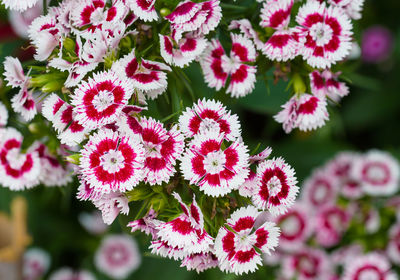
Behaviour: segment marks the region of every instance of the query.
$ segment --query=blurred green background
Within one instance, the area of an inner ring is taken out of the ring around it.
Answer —
[[[213,91],[205,85],[199,66],[194,62],[185,72],[190,80],[194,96],[216,97],[224,102],[232,111],[240,116],[243,132],[243,137],[251,151],[260,142],[262,147],[271,146],[273,150],[273,156],[282,156],[295,168],[300,182],[309,175],[314,167],[321,165],[339,151],[348,150],[363,151],[374,148],[386,150],[392,153],[395,157],[400,158],[399,142],[400,136],[399,122],[400,118],[400,48],[400,29],[399,21],[400,1],[388,1],[366,0],[363,18],[355,24],[355,35],[357,42],[361,41],[362,30],[377,24],[387,27],[393,34],[395,41],[395,48],[389,59],[376,64],[365,63],[360,59],[347,62],[342,75],[349,81],[350,95],[345,97],[338,106],[329,106],[330,120],[323,128],[311,133],[302,133],[295,131],[288,135],[283,132],[281,125],[275,122],[272,118],[280,109],[281,105],[288,99],[289,92],[285,91],[287,84],[282,81],[275,84],[270,74],[266,80],[259,80],[253,93],[244,98],[237,100]],[[49,252],[52,258],[52,270],[65,265],[78,268],[85,268],[94,271],[93,254],[100,242],[101,238],[88,234],[79,223],[77,217],[82,211],[90,211],[94,209],[90,202],[80,202],[75,199],[76,188],[50,188],[38,187],[28,191],[16,193],[0,187],[0,211],[9,211],[9,202],[15,195],[24,195],[28,201],[28,223],[29,231],[33,238],[33,244]],[[188,272],[176,262],[152,256],[148,252],[149,239],[138,233],[136,237],[143,252],[142,266],[128,279],[172,279],[176,280],[193,279],[274,279],[269,268],[262,268],[257,273],[242,277],[224,274],[215,269],[199,275],[194,272]],[[0,62],[8,55],[20,56],[28,43],[18,39],[11,33],[7,24],[7,15],[3,9],[0,14]],[[179,92],[168,101],[161,97],[158,102],[151,102],[149,106],[153,113],[157,109],[160,118],[167,117],[169,109],[162,106],[175,106],[177,101],[182,97],[185,105],[191,105],[190,92]],[[122,216],[110,228],[109,232],[119,232],[127,230],[125,226],[130,218]],[[109,279],[105,276],[96,272],[98,279]]]

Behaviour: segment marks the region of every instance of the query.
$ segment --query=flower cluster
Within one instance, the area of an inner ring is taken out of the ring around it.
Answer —
[[[376,150],[372,150],[363,154],[352,152],[342,152],[323,166],[316,169],[308,179],[304,182],[300,199],[289,211],[273,220],[281,229],[280,245],[274,255],[265,257],[265,262],[272,264],[277,256],[282,260],[278,274],[284,279],[334,279],[356,280],[367,279],[398,279],[395,268],[400,264],[400,249],[399,245],[400,229],[400,220],[394,216],[400,209],[399,191],[400,175],[400,164],[388,153]]]

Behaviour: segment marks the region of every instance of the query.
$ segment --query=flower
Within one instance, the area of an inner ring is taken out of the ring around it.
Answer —
[[[105,194],[111,191],[119,191],[124,192],[127,190],[132,190],[143,178],[143,174],[144,150],[143,145],[136,140],[125,136],[121,136],[117,133],[107,129],[103,129],[89,137],[89,141],[84,147],[81,152],[80,167],[83,177],[95,191]]]
[[[91,234],[96,235],[100,235],[104,233],[105,233],[108,228],[108,227],[103,221],[102,214],[98,211],[93,211],[91,212],[83,212],[79,213],[78,218],[78,220],[81,225],[85,230]]]
[[[2,0],[2,4],[4,4],[6,8],[12,10],[22,12],[34,6],[39,1],[37,0],[22,0],[18,1],[10,0]]]
[[[338,102],[341,98],[349,94],[349,89],[344,82],[338,82],[338,78],[341,73],[333,73],[328,70],[324,70],[322,73],[316,70],[310,73],[311,90],[314,95],[324,99],[326,97],[331,99],[335,102]]]
[[[147,118],[143,117],[140,124],[142,128],[141,137],[142,135],[142,141],[145,151],[145,157],[143,169],[144,175],[144,181],[151,185],[160,184],[163,182],[168,182],[170,178],[175,172],[174,166],[177,158],[181,155],[184,148],[184,142],[182,134],[174,126],[169,132],[163,127],[162,123],[151,118]]]
[[[51,122],[53,121],[56,114],[65,103],[57,94],[53,93],[52,93],[43,101],[41,113],[47,120]]]
[[[97,199],[93,199],[93,203],[95,207],[101,210],[103,220],[106,225],[111,225],[112,223],[120,213],[127,215],[129,212],[129,208],[128,204],[129,202],[126,196],[121,193],[117,191],[115,192],[111,192],[103,195]]]
[[[254,30],[249,20],[247,19],[242,19],[240,20],[232,20],[229,25],[228,28],[229,30],[238,29],[239,29],[242,34],[247,38],[253,40],[255,46],[258,50],[262,50],[264,44],[260,39],[257,32]]]
[[[100,246],[97,250],[95,254],[94,262],[97,269],[113,279],[125,279],[141,265],[141,256],[137,244],[134,239],[126,235],[115,234],[107,236],[103,239]]]
[[[112,69],[121,79],[127,79],[131,81],[134,87],[145,92],[152,100],[167,89],[167,74],[163,71],[171,71],[171,68],[163,63],[146,60],[142,59],[140,63],[137,60],[135,56],[135,50],[133,49],[130,53],[117,61],[113,64]]]
[[[286,213],[276,217],[274,217],[274,221],[280,229],[281,231],[279,243],[279,249],[281,249],[288,252],[292,252],[297,250],[304,245],[304,243],[310,236],[313,232],[313,225],[308,217],[309,213],[309,207],[304,203],[298,202],[300,203],[295,203],[293,207],[289,209]]]
[[[323,206],[331,204],[335,202],[338,192],[333,177],[329,173],[322,170],[317,170],[313,172],[310,178],[306,179],[302,187],[302,194],[301,198],[305,203],[309,205],[314,209],[318,209]]]
[[[230,76],[230,81],[227,89],[227,93],[231,93],[231,97],[242,97],[248,94],[254,89],[256,78],[255,74],[257,70],[256,66],[250,65],[248,63],[254,62],[256,58],[256,51],[252,41],[242,35],[231,33],[232,48],[231,49],[230,56],[227,56],[219,41],[215,39],[212,40],[210,45],[203,54],[200,62],[206,82],[209,87],[219,90],[225,86],[228,76]]]
[[[202,253],[193,254],[185,257],[182,261],[181,267],[186,267],[188,271],[192,270],[196,270],[197,274],[211,268],[214,268],[218,266],[218,260],[216,256],[213,253],[209,252],[200,252]]]
[[[221,102],[213,100],[208,100],[204,99],[199,101],[191,108],[187,108],[179,118],[179,124],[180,130],[184,133],[187,138],[191,138],[196,135],[207,130],[216,130],[223,134],[225,139],[229,141],[233,141],[239,138],[241,133],[240,124],[236,114],[231,114]]]
[[[349,225],[350,221],[350,214],[346,210],[339,207],[335,205],[326,206],[319,208],[317,213],[315,229],[316,237],[317,242],[322,246],[326,247],[330,247],[335,245],[339,243],[344,233],[347,229]]]
[[[157,227],[160,225],[161,221],[157,220],[156,217],[157,213],[152,209],[149,210],[149,211],[143,218],[129,222],[127,226],[131,228],[131,232],[134,232],[138,230],[145,233],[145,234],[149,235],[151,234],[153,239],[157,239],[157,231],[158,233]]]
[[[94,280],[96,279],[94,275],[90,272],[86,270],[79,270],[75,271],[68,267],[62,267],[57,270],[50,275],[49,280]]]
[[[36,103],[32,95],[32,91],[28,91],[26,87],[22,88],[21,88],[20,92],[14,96],[11,100],[11,105],[13,109],[16,113],[20,113],[23,118],[27,121],[29,121],[33,119],[37,112]]]
[[[249,173],[248,166],[248,149],[243,143],[236,140],[224,149],[222,146],[224,135],[215,130],[208,131],[195,135],[189,146],[183,155],[181,161],[181,169],[184,179],[189,180],[190,184],[194,184],[198,185],[201,191],[208,195],[216,197],[225,195],[235,189],[238,189],[241,184],[243,184]]]
[[[284,257],[281,269],[281,273],[285,278],[290,279],[294,277],[299,280],[324,279],[329,279],[327,275],[331,275],[331,269],[328,257],[323,250],[306,247],[291,254],[287,255]]]
[[[268,27],[276,29],[282,29],[288,26],[290,19],[291,10],[293,5],[293,0],[270,0],[263,3],[263,7],[260,15],[261,19],[260,23],[261,27]]]
[[[161,241],[167,243],[165,244],[172,248],[183,249],[185,255],[203,252],[207,250],[213,243],[213,239],[204,229],[204,225],[203,214],[194,197],[191,205],[189,206],[183,203],[180,197],[176,192],[172,195],[178,201],[183,212],[176,218],[168,222],[160,223],[157,227],[158,230],[157,235]]]
[[[38,184],[38,177],[41,169],[40,162],[37,152],[28,152],[24,154],[21,153],[21,148],[23,137],[16,129],[9,127],[0,131],[0,184],[13,190],[21,190],[25,188],[30,188]]]
[[[28,30],[30,25],[34,19],[42,15],[43,6],[42,3],[44,3],[40,1],[32,7],[22,12],[14,10],[10,10],[8,13],[9,19],[10,24],[15,34],[22,38],[27,39],[29,38],[28,34]]]
[[[311,67],[323,68],[329,67],[338,61],[343,60],[350,52],[352,46],[351,42],[352,30],[352,25],[348,17],[340,7],[332,6],[326,7],[325,3],[320,3],[317,1],[309,1],[300,8],[296,18],[297,23],[301,25],[306,35],[306,40],[302,49],[302,56]]]
[[[391,266],[386,257],[377,253],[371,253],[366,255],[355,258],[345,266],[343,280],[352,280],[373,279],[377,279],[394,280],[398,279],[394,271],[391,271]]]
[[[236,210],[227,221],[228,227],[221,227],[215,240],[215,252],[220,263],[220,268],[236,274],[246,273],[255,271],[258,265],[261,265],[262,261],[261,255],[258,251],[268,253],[278,245],[279,229],[271,222],[266,222],[256,229],[254,226],[256,219],[259,215],[258,210],[252,206],[247,206]]]
[[[293,204],[298,192],[297,181],[294,169],[281,158],[274,158],[274,159],[261,162],[257,168],[257,183],[252,198],[253,204],[258,208],[264,210],[268,209],[273,215],[282,214],[286,212],[289,207]]]
[[[50,266],[50,258],[49,254],[45,251],[41,249],[37,248],[30,248],[25,252],[23,257],[22,272],[24,280],[37,280],[41,279],[48,270]]]
[[[4,75],[5,79],[8,83],[7,84],[12,87],[15,88],[19,87],[20,88],[25,88],[28,80],[29,80],[29,78],[25,76],[21,63],[18,58],[14,58],[9,56],[5,58],[4,63]]]
[[[134,15],[141,19],[142,20],[151,22],[152,21],[156,21],[158,18],[158,16],[154,6],[156,1],[154,0],[127,0],[127,4],[132,11]]]
[[[393,35],[390,30],[385,27],[379,25],[370,27],[363,32],[362,37],[361,46],[362,54],[362,58],[365,62],[374,63],[378,63],[386,60],[390,57],[393,52],[394,48],[394,39]]]
[[[133,92],[132,85],[126,80],[120,79],[114,72],[101,72],[94,74],[93,78],[89,78],[88,82],[83,81],[74,92],[72,99],[72,105],[76,106],[73,109],[75,113],[77,121],[86,128],[90,128],[95,129],[107,124],[115,122],[120,114],[123,108],[128,102]]]
[[[389,237],[390,239],[388,244],[386,250],[387,255],[391,262],[399,266],[400,262],[400,224],[398,223],[391,227],[389,233]]]
[[[349,17],[356,20],[361,19],[361,13],[363,8],[364,2],[364,0],[328,0],[328,4],[329,3],[333,5],[336,5],[342,8]]]
[[[283,124],[283,127],[286,133],[290,133],[293,129],[297,127],[303,131],[313,130],[317,128],[322,127],[329,118],[327,110],[327,103],[325,98],[319,98],[315,96],[308,94],[303,94],[299,97],[295,95],[286,103],[282,106],[283,110],[273,117],[278,122]]]
[[[8,121],[8,111],[5,105],[1,102],[0,103],[0,128],[6,126]]]
[[[353,176],[360,181],[364,192],[372,196],[388,196],[397,192],[399,188],[399,183],[400,173],[399,164],[396,159],[389,154],[385,152],[374,150],[372,150],[355,162],[352,169]]]

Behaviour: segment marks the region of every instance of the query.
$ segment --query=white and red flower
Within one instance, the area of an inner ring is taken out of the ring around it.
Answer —
[[[243,207],[235,211],[227,221],[229,228],[225,227],[221,227],[216,238],[214,248],[220,264],[221,269],[238,274],[253,272],[257,269],[257,266],[262,264],[262,257],[259,251],[268,254],[277,247],[280,233],[278,228],[271,222],[266,222],[256,229],[254,225],[256,220],[260,213],[256,208],[252,206]]]
[[[144,149],[142,144],[136,140],[126,136],[122,136],[117,133],[107,129],[103,129],[89,137],[89,141],[84,147],[81,153],[80,166],[83,178],[95,191],[105,194],[111,191],[119,191],[124,192],[128,190],[132,190],[143,178]]]
[[[62,267],[55,271],[49,276],[49,280],[96,280],[95,276],[90,272],[86,270],[74,270],[68,267]]]
[[[151,242],[151,246],[150,244],[149,249],[151,249],[151,253],[166,258],[168,258],[176,260],[181,260],[188,256],[188,253],[184,251],[184,248],[174,247],[171,246],[166,242],[159,240],[154,240],[152,241]]]
[[[329,3],[333,5],[336,5],[344,9],[347,15],[351,18],[355,20],[361,19],[361,13],[363,8],[364,2],[364,0],[328,0],[328,4]]]
[[[98,199],[93,200],[93,205],[100,210],[102,214],[103,222],[108,225],[111,225],[116,218],[120,213],[127,215],[129,214],[129,210],[128,201],[127,197],[118,191],[112,192],[103,195]]]
[[[284,257],[281,269],[281,274],[287,279],[291,279],[295,277],[299,280],[326,279],[331,275],[331,266],[328,257],[324,251],[318,249],[314,249],[306,247]]]
[[[151,185],[160,184],[163,182],[168,182],[171,177],[176,171],[174,165],[182,153],[184,148],[184,142],[183,135],[177,129],[175,125],[169,132],[164,128],[162,123],[151,118],[142,117],[140,124],[142,129],[141,134],[142,141],[145,151],[145,157],[143,169],[144,181]]]
[[[141,140],[142,127],[139,120],[135,114],[138,113],[135,109],[135,108],[130,106],[126,106],[123,110],[116,123],[118,127],[118,131],[123,135],[126,135],[132,138],[137,138],[135,139]]]
[[[37,112],[36,103],[33,97],[33,95],[32,91],[27,91],[29,90],[25,87],[20,90],[18,94],[14,95],[14,96],[11,100],[11,105],[13,109],[16,113],[20,113],[24,120],[28,121],[32,120],[35,116]]]
[[[121,79],[127,79],[131,81],[134,87],[147,93],[149,93],[149,97],[153,99],[166,90],[168,84],[167,81],[167,75],[165,71],[171,71],[171,68],[163,63],[146,60],[142,59],[140,63],[135,56],[135,50],[133,49],[130,53],[119,60],[113,64],[112,69]]]
[[[336,200],[338,193],[338,188],[336,187],[334,178],[327,172],[323,170],[317,170],[313,172],[310,178],[306,179],[302,187],[302,200],[313,208],[317,210],[321,207],[327,205],[334,204]]]
[[[182,68],[188,65],[202,54],[205,49],[207,45],[207,40],[203,36],[195,35],[192,33],[186,33],[182,38],[171,36],[163,35],[159,34],[160,44],[160,51],[161,55],[166,63]]]
[[[1,0],[2,4],[4,4],[7,9],[13,10],[17,11],[22,12],[34,6],[38,1],[39,0],[17,0],[19,1],[11,0]]]
[[[201,253],[207,250],[213,243],[213,238],[205,231],[204,226],[203,214],[194,197],[192,204],[189,206],[185,205],[177,193],[173,193],[174,196],[178,201],[182,209],[183,213],[176,218],[168,222],[160,223],[157,227],[158,231],[157,234],[161,241],[166,243],[170,248],[183,249],[184,253],[189,254]]]
[[[400,224],[398,223],[394,225],[390,229],[389,233],[389,237],[390,239],[386,249],[386,253],[391,262],[397,265],[400,265]]]
[[[155,9],[155,4],[156,0],[127,0],[127,4],[135,16],[136,16],[142,20],[152,22],[150,21],[154,21],[158,19],[158,17],[157,13]]]
[[[247,38],[253,40],[255,46],[258,50],[262,50],[264,45],[264,44],[260,39],[257,32],[254,30],[249,20],[247,19],[243,19],[239,20],[232,20],[229,25],[228,28],[229,30],[238,29],[239,29],[242,34]]]
[[[171,14],[167,15],[165,18],[170,21],[172,29],[178,33],[180,33],[177,38],[179,39],[181,35],[180,34],[184,32],[194,32],[197,34],[207,35],[207,34],[215,29],[219,23],[222,17],[222,14],[219,0],[212,0],[203,2],[199,3],[195,3],[190,1],[185,1],[180,3]]]
[[[327,69],[322,72],[318,71],[314,71],[310,74],[310,78],[311,90],[313,94],[321,98],[325,97],[337,102],[343,97],[349,94],[349,89],[344,82],[339,82],[338,78],[341,73],[333,73]]]
[[[274,158],[274,159],[261,162],[257,168],[257,185],[255,188],[252,198],[253,204],[258,208],[264,210],[269,210],[274,215],[282,214],[286,212],[289,207],[293,204],[299,190],[294,169],[281,158]]]
[[[302,56],[311,67],[324,68],[329,67],[339,61],[344,59],[350,52],[352,45],[352,25],[350,20],[340,7],[331,6],[327,7],[324,3],[320,3],[317,1],[309,1],[300,8],[296,18],[297,23],[302,26],[306,36],[306,40],[302,48]]]
[[[136,241],[129,236],[120,234],[113,234],[115,235],[110,235],[104,238],[100,246],[95,253],[94,262],[97,269],[113,279],[125,279],[135,270],[141,265],[141,256]]]
[[[389,154],[385,152],[375,150],[371,150],[366,154],[354,163],[352,170],[353,176],[359,180],[362,186],[364,192],[372,196],[388,196],[397,192],[399,188],[400,169],[398,161]]]
[[[246,179],[243,184],[240,185],[238,190],[240,195],[242,196],[251,198],[255,194],[257,186],[258,186],[257,174],[251,170],[249,171],[249,175]]]
[[[274,221],[280,229],[281,233],[279,243],[279,248],[285,251],[292,252],[299,249],[303,245],[313,232],[313,226],[309,219],[309,210],[307,204],[303,203],[296,203],[293,207],[288,210],[285,214],[275,217]]]
[[[30,78],[25,76],[21,63],[18,58],[14,58],[9,56],[5,58],[4,63],[4,77],[7,82],[7,86],[8,85],[14,88],[25,88],[29,79]]]
[[[372,279],[393,280],[397,280],[398,278],[395,273],[395,272],[391,270],[391,265],[389,261],[383,255],[376,253],[371,253],[354,259],[346,265],[344,273],[343,280],[355,280]]]
[[[52,92],[43,102],[41,112],[44,117],[49,121],[51,122],[53,121],[56,114],[65,103],[57,94],[53,93]]]
[[[236,114],[231,114],[221,102],[213,100],[208,100],[204,99],[199,101],[191,108],[187,108],[179,118],[179,124],[180,130],[184,133],[186,137],[190,138],[202,132],[209,130],[216,130],[223,134],[225,139],[232,141],[239,138],[241,134],[240,124]]]
[[[330,247],[335,245],[339,243],[344,233],[347,229],[349,225],[350,221],[350,214],[346,210],[334,205],[329,206],[325,206],[318,209],[316,218],[315,227],[316,239],[319,244],[324,247]]]
[[[303,94],[299,97],[295,95],[286,103],[282,106],[283,110],[276,115],[274,117],[276,121],[283,124],[283,127],[286,133],[290,133],[294,128],[298,128],[303,131],[312,130],[321,127],[325,124],[325,121],[329,119],[329,115],[327,109],[327,103],[325,98],[319,98],[315,96],[308,94]]]
[[[249,159],[251,164],[259,163],[263,161],[268,158],[271,154],[272,153],[272,149],[271,147],[267,147],[261,152],[257,154],[250,156],[250,158]]]
[[[47,59],[51,55],[53,51],[59,44],[62,39],[61,34],[62,30],[57,22],[56,17],[51,15],[43,15],[35,19],[30,26],[28,32],[29,37],[32,43],[36,48],[36,53],[34,57],[36,60],[43,61]]]
[[[190,184],[196,184],[205,194],[216,197],[225,195],[238,188],[243,184],[249,173],[248,150],[245,145],[237,140],[231,143],[227,148],[223,149],[222,145],[223,143],[224,135],[215,130],[208,130],[208,131],[195,135],[188,148],[181,158],[181,170],[185,179],[190,181]]]
[[[253,91],[255,84],[257,67],[249,64],[255,61],[256,57],[256,50],[251,40],[242,35],[231,33],[232,48],[231,49],[230,56],[227,56],[219,41],[214,39],[204,53],[200,62],[206,82],[209,87],[219,90],[224,87],[229,75],[230,77],[230,81],[227,89],[227,93],[231,93],[231,97],[242,97]]]
[[[132,85],[126,80],[120,79],[114,72],[103,72],[99,73],[95,73],[94,76],[87,81],[83,81],[74,92],[72,98],[72,102],[76,116],[77,121],[86,128],[90,128],[94,129],[115,122],[119,116],[123,108],[128,102],[133,92]]]
[[[131,232],[134,232],[138,230],[148,235],[151,235],[153,239],[157,239],[157,233],[158,231],[156,227],[160,225],[161,221],[157,220],[156,217],[156,212],[152,209],[150,209],[148,213],[143,217],[137,220],[132,221],[127,224],[127,226],[131,228]]]
[[[22,271],[22,280],[37,280],[41,279],[48,270],[50,266],[50,258],[49,254],[45,251],[41,249],[37,248],[30,248],[25,252],[23,256]]]
[[[8,187],[12,190],[22,190],[25,188],[31,188],[39,183],[38,177],[41,171],[40,160],[37,152],[33,151],[25,153],[21,153],[21,147],[23,139],[22,135],[15,129],[10,127],[0,130],[0,182],[4,187]]]
[[[182,267],[186,267],[188,271],[192,270],[196,270],[197,274],[198,273],[202,272],[208,269],[217,267],[219,263],[217,257],[211,252],[203,252],[199,253],[186,256],[182,261],[181,266]]]

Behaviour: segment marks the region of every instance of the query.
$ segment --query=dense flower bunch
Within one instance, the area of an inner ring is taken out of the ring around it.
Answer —
[[[273,256],[266,256],[266,263],[276,264],[279,257],[280,268],[276,271],[280,279],[331,279],[357,280],[368,279],[398,279],[398,272],[400,261],[400,222],[398,214],[400,209],[400,164],[388,153],[376,150],[372,150],[363,154],[352,152],[342,152],[323,166],[316,169],[304,183],[302,187],[301,199],[289,211],[273,220],[281,229],[280,246]]]

